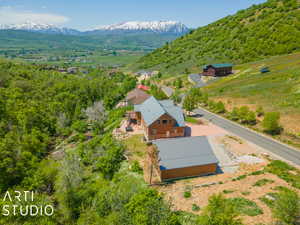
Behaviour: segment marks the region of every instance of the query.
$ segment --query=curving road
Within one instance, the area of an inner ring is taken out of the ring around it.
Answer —
[[[255,144],[281,157],[298,165],[300,165],[300,149],[299,151],[293,148],[272,139],[264,136],[241,126],[233,122],[223,118],[219,116],[204,109],[195,109],[194,112],[202,116],[206,119],[211,121],[214,124],[222,128]]]

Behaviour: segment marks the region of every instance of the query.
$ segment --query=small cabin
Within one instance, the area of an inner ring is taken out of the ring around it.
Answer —
[[[232,64],[227,63],[225,64],[213,64],[205,65],[203,68],[203,70],[202,75],[207,76],[212,76],[216,77],[225,76],[232,74],[232,70],[233,66]]]

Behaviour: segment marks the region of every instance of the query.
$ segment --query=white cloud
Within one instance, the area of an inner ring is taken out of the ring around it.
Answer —
[[[22,23],[30,21],[31,22],[40,23],[44,23],[57,25],[62,24],[70,20],[68,19],[70,18],[60,15],[59,15],[48,13],[37,13],[29,11],[23,11],[17,10],[9,6],[5,6],[7,7],[0,7],[0,24],[15,24]]]

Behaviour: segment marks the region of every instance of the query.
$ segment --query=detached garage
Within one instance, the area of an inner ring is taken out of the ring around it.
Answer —
[[[198,137],[188,137],[172,139],[162,139],[153,141],[153,144],[157,147],[159,158],[159,166],[161,178],[163,180],[180,178],[212,174],[216,173],[218,161],[214,154],[211,146],[206,136],[200,136]]]

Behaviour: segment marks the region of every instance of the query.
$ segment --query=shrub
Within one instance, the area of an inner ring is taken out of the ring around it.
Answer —
[[[193,204],[192,207],[192,211],[195,211],[196,212],[200,210],[200,208],[197,204]]]
[[[264,111],[262,106],[259,106],[256,110],[256,114],[259,118],[260,117],[264,115]]]
[[[291,190],[286,190],[284,191],[280,191],[277,196],[276,200],[275,200],[272,212],[274,217],[281,222],[285,224],[297,224],[298,218],[299,220],[300,204],[300,199],[299,195],[295,192]]]
[[[241,219],[239,217],[240,213],[236,208],[233,203],[233,202],[228,199],[227,199],[221,194],[217,194],[219,195],[213,195],[209,198],[209,202],[208,204],[204,209],[196,224],[207,225],[242,225]]]
[[[225,113],[226,111],[225,107],[223,102],[220,101],[216,103],[214,108],[214,112],[219,113]]]
[[[191,192],[189,191],[185,191],[184,194],[184,198],[190,198],[191,196]]]
[[[133,162],[131,166],[131,170],[134,172],[141,174],[143,174],[143,170],[140,166],[138,161],[137,160],[133,161]]]
[[[269,112],[267,113],[266,113],[262,122],[262,125],[265,132],[270,134],[273,135],[279,134],[281,132],[281,128],[279,124],[280,116],[279,112]]]

